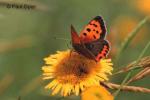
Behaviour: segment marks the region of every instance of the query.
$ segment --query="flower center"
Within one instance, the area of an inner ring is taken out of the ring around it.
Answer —
[[[97,70],[96,65],[97,63],[96,62],[85,57],[75,52],[70,52],[70,54],[67,54],[65,58],[63,59],[62,60],[59,64],[60,65],[56,67],[55,72],[55,76],[60,82],[61,83],[72,83],[77,84],[81,82],[79,81],[83,81]]]

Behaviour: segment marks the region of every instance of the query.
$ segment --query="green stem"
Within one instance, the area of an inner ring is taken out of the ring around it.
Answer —
[[[126,39],[122,42],[121,47],[117,56],[116,57],[116,62],[117,62],[121,55],[123,51],[127,48],[129,44],[136,35],[138,32],[147,21],[148,21],[149,17],[148,15],[147,17],[146,17],[138,24],[136,28],[135,27],[131,33],[128,33],[130,34],[126,37],[128,38],[124,38]]]
[[[128,80],[131,74],[131,72],[132,71],[137,67],[133,68],[132,70],[130,70],[130,71],[126,76],[122,82],[118,90],[114,93],[114,97],[116,97],[119,93],[121,89],[123,86],[128,84],[127,80]],[[150,41],[149,41],[146,46],[145,46],[143,50],[139,56],[136,63],[138,63],[140,59],[144,56],[145,53],[148,49],[150,45]]]
[[[122,87],[125,85],[131,74],[131,72],[129,72],[124,79],[121,84],[118,90],[113,94],[114,96],[115,99],[116,97],[119,93]]]
[[[141,28],[147,21],[149,18],[149,16],[148,16],[144,18],[138,25],[129,35],[126,39],[122,44],[121,48],[118,55],[117,54],[117,58],[116,60],[117,62],[120,57],[120,55],[126,48],[134,37]],[[128,80],[131,74],[131,72],[134,70],[131,70],[125,77],[121,84],[119,88],[114,94],[114,98],[118,95],[120,91],[123,86],[128,84],[127,80]],[[150,45],[150,41],[149,40],[148,44],[147,44],[138,58],[136,63],[139,62],[139,61],[143,56],[147,50]]]
[[[145,53],[148,49],[150,45],[150,40],[146,45],[141,53],[138,58],[137,62],[143,57]]]

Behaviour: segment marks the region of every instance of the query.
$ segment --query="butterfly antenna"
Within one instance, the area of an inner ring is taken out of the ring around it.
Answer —
[[[63,38],[53,37],[54,39],[59,40],[70,41],[70,39]]]

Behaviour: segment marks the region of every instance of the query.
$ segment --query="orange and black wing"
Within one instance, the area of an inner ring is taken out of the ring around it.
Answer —
[[[107,32],[106,33],[106,29],[104,21],[101,16],[97,16],[89,22],[81,32],[79,36],[80,38],[83,43],[86,43],[100,39],[104,39]]]
[[[71,26],[71,35],[72,41],[72,45],[76,52],[79,52],[77,53],[81,54],[86,57],[90,59],[91,59],[95,60],[95,56],[93,55],[91,51],[88,50],[86,46],[80,39],[80,38],[72,25]]]
[[[81,54],[86,57],[90,59],[94,59],[92,60],[99,61],[101,58],[105,58],[107,55],[110,49],[110,46],[107,40],[105,40],[105,36],[107,32],[106,33],[106,28],[103,20],[102,17],[98,16],[96,17],[92,20],[89,23],[83,30],[80,34],[79,37],[73,26],[71,26],[71,33],[72,41],[72,45],[75,50],[76,51],[80,54]]]

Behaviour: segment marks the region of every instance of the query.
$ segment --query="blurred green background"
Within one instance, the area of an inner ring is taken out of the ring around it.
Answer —
[[[50,91],[44,90],[44,86],[49,82],[47,81],[42,82],[39,77],[42,73],[41,68],[44,64],[43,58],[59,50],[65,50],[71,48],[70,41],[65,41],[61,39],[55,39],[55,37],[60,38],[70,39],[70,25],[73,24],[79,33],[84,26],[94,17],[98,15],[102,15],[105,20],[107,27],[108,33],[107,37],[111,43],[112,49],[110,55],[113,59],[116,55],[119,48],[120,44],[132,30],[145,16],[150,15],[150,0],[81,0],[29,0],[20,0],[24,3],[28,3],[28,1],[34,2],[36,6],[40,8],[45,7],[45,9],[32,10],[14,9],[9,9],[5,7],[0,7],[0,100],[17,100],[17,98],[21,97],[21,100],[60,100],[60,96],[49,96]],[[137,59],[144,47],[148,42],[150,38],[150,23],[147,23],[139,32],[130,45],[121,56],[119,60],[119,66],[114,66],[114,70],[120,68]],[[121,92],[115,100],[150,100],[150,95],[148,94],[141,93]],[[142,86],[150,88],[150,78],[145,78],[141,80],[131,84],[131,85]],[[111,80],[117,83],[121,82],[125,75],[120,76],[116,77]],[[79,97],[72,96],[65,99],[69,100],[78,100]],[[145,56],[150,55],[150,49],[146,52]]]

